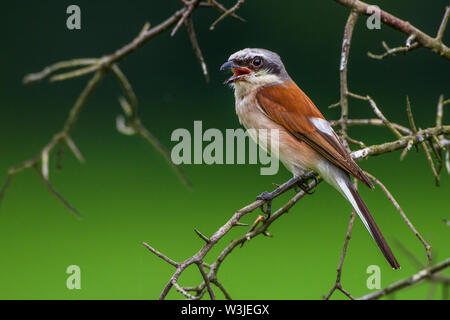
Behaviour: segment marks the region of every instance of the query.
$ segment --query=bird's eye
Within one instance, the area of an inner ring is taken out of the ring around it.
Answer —
[[[252,63],[254,66],[258,66],[261,65],[262,61],[262,59],[258,57],[257,57],[253,59]]]

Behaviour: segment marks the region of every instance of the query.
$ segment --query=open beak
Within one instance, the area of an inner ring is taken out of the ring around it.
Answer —
[[[250,74],[251,70],[245,67],[241,67],[234,64],[233,61],[229,61],[225,63],[220,67],[220,71],[230,70],[233,72],[233,76],[224,82],[224,84],[228,84],[237,81],[245,75]]]

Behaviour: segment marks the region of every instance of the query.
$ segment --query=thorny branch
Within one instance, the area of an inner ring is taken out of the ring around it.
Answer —
[[[190,188],[190,183],[182,169],[171,161],[169,151],[159,141],[142,123],[137,113],[137,98],[132,88],[124,73],[118,68],[118,62],[150,40],[174,26],[171,33],[172,37],[183,24],[186,28],[195,53],[201,65],[204,76],[208,81],[209,77],[208,70],[193,27],[192,16],[193,11],[200,7],[214,8],[225,14],[243,21],[235,12],[243,1],[238,1],[237,7],[227,10],[217,1],[202,2],[198,0],[191,1],[181,1],[184,7],[159,24],[151,28],[149,23],[146,23],[141,31],[132,41],[111,54],[98,58],[84,58],[58,62],[46,67],[40,72],[25,75],[23,82],[27,84],[39,81],[49,77],[50,81],[62,81],[94,73],[94,75],[80,95],[71,109],[63,129],[54,135],[50,141],[45,145],[37,155],[21,164],[10,168],[5,182],[0,190],[0,203],[3,198],[8,187],[16,174],[28,168],[33,168],[37,170],[40,177],[48,188],[70,211],[79,216],[79,212],[54,188],[49,179],[49,163],[50,153],[62,143],[66,144],[80,162],[84,163],[84,158],[71,137],[71,132],[86,101],[105,75],[110,71],[114,74],[124,90],[126,98],[120,98],[119,102],[125,114],[117,117],[117,128],[119,132],[128,135],[138,134],[151,144],[154,148],[160,152],[167,162],[171,166],[182,181]],[[71,68],[76,70],[66,71]]]

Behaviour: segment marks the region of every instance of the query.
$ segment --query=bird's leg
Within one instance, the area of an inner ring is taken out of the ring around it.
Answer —
[[[267,208],[265,211],[264,207],[264,203],[261,207],[262,212],[268,215],[267,219],[268,218],[270,218],[271,212],[271,204],[273,199],[285,191],[298,184],[301,179],[300,177],[295,176],[289,180],[285,183],[280,186],[272,192],[268,193],[270,192],[265,191],[255,198],[258,200],[263,200],[267,204]]]

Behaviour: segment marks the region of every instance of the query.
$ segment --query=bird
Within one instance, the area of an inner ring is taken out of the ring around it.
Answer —
[[[240,122],[247,130],[252,129],[258,130],[265,129],[268,135],[276,130],[278,137],[277,146],[279,159],[294,176],[290,181],[300,181],[295,177],[303,177],[310,172],[314,172],[318,174],[328,183],[340,192],[343,196],[352,206],[362,221],[389,264],[394,269],[400,269],[400,265],[363,200],[351,180],[350,174],[373,190],[373,185],[365,173],[355,162],[329,123],[311,100],[290,77],[279,55],[266,49],[254,48],[246,48],[232,54],[227,61],[220,67],[220,71],[232,71],[232,76],[224,82],[234,88],[235,110]],[[269,201],[274,197],[274,193],[265,192],[258,198]],[[270,147],[268,142],[261,142],[259,138],[256,142],[267,151]],[[273,141],[269,137],[266,141]]]

